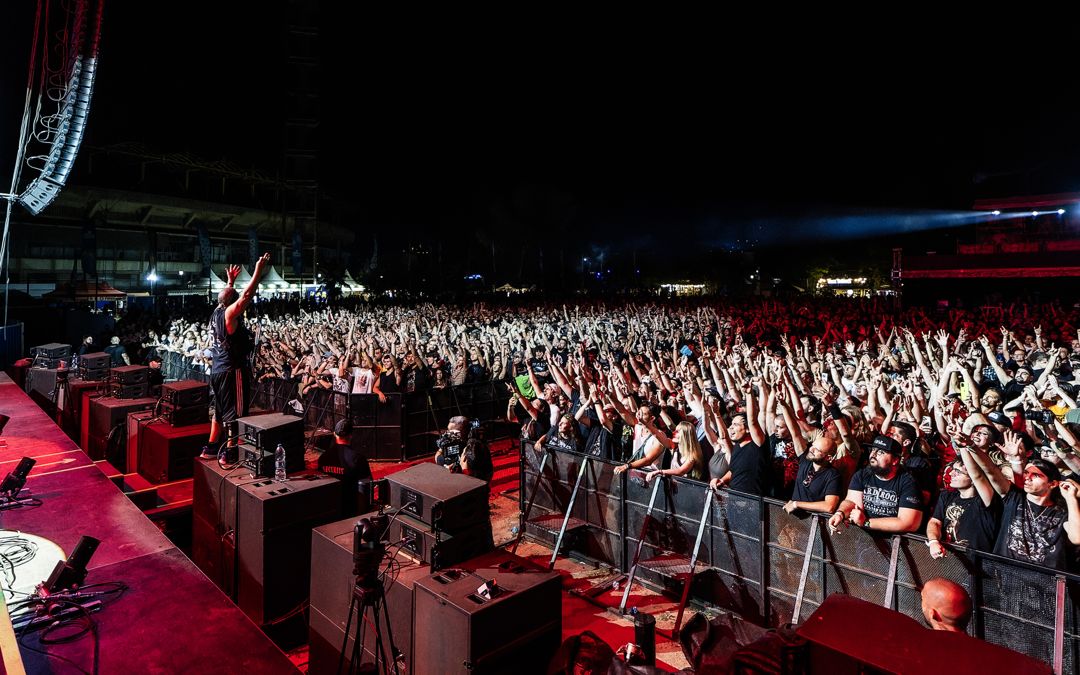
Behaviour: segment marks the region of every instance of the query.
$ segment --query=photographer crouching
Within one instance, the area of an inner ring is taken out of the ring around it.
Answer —
[[[493,473],[493,466],[489,447],[483,439],[478,419],[471,421],[464,416],[455,416],[449,420],[447,431],[436,441],[437,451],[435,457],[436,463],[447,468],[451,473],[463,473],[490,483]]]

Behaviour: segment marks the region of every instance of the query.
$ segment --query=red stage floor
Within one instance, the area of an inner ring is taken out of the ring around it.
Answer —
[[[50,539],[69,554],[81,535],[96,537],[102,543],[88,566],[87,583],[123,582],[130,590],[92,617],[96,623],[100,673],[235,673],[239,672],[282,673],[297,672],[290,660],[185,557],[17,385],[0,373],[0,412],[11,418],[3,432],[4,447],[0,447],[0,476],[7,474],[24,455],[38,460],[25,486],[43,505],[0,511],[0,529],[29,533]],[[94,639],[89,635],[72,643],[42,646],[36,633],[23,637],[20,651],[27,673],[92,671]],[[70,662],[46,656],[42,652],[63,657]]]

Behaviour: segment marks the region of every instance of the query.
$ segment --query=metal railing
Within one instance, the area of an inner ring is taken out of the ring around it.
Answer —
[[[825,515],[787,514],[782,502],[724,489],[713,499],[697,558],[711,569],[695,576],[690,599],[698,604],[729,609],[760,625],[772,627],[807,619],[830,594],[840,592],[893,609],[922,621],[920,587],[931,578],[945,577],[963,586],[973,599],[974,610],[968,633],[1052,664],[1058,673],[1075,673],[1080,651],[1080,576],[960,547],[951,547],[944,559],[932,559],[924,537],[913,535],[882,536],[852,526],[832,535]],[[669,553],[691,556],[708,484],[678,477],[665,477],[649,528],[642,528],[651,489],[637,472],[614,475],[615,463],[591,457],[584,484],[571,514],[589,524],[573,543],[573,555],[626,573],[640,532],[647,531],[641,559]],[[566,504],[584,454],[556,451],[549,454],[533,505],[533,514],[559,513]],[[543,456],[526,443],[522,445],[521,486],[531,486],[536,478]],[[679,580],[643,569],[636,575],[656,587],[681,591]],[[550,531],[522,522],[528,536],[551,544]],[[520,493],[522,509],[531,495]]]

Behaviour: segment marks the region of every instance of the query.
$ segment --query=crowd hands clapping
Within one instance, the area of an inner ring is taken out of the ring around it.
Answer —
[[[303,393],[317,387],[378,396],[479,382],[504,381],[512,396],[507,412],[536,447],[585,451],[619,463],[616,471],[644,471],[647,481],[674,474],[741,491],[784,499],[789,513],[831,512],[830,526],[838,533],[851,526],[889,532],[926,531],[934,557],[946,555],[946,544],[971,546],[1062,568],[1071,562],[1071,545],[1080,544],[1080,514],[1074,477],[1080,474],[1080,427],[1073,422],[1080,368],[1080,312],[1057,304],[1005,306],[994,311],[908,309],[898,313],[874,301],[801,300],[736,304],[617,304],[322,307],[248,318],[258,329],[256,377],[296,380]],[[204,324],[177,319],[154,343],[153,349],[178,352],[197,366],[205,361],[209,337]]]

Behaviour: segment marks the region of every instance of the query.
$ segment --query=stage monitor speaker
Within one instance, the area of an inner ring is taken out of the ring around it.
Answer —
[[[78,367],[80,371],[84,370],[96,372],[101,371],[108,371],[111,365],[111,355],[102,352],[96,353],[88,353],[78,357]]]
[[[808,641],[810,648],[810,662],[807,672],[820,672],[832,675],[931,673],[941,670],[944,664],[951,675],[985,675],[993,673],[1051,674],[1050,665],[1006,648],[973,638],[965,634],[930,630],[914,619],[898,612],[847,595],[833,594],[797,629],[797,634]]]
[[[182,380],[161,385],[161,400],[163,404],[168,404],[176,408],[183,408],[200,406],[205,409],[209,407],[209,387],[208,383],[191,380]]]
[[[72,348],[70,344],[54,343],[49,343],[34,347],[31,351],[32,356],[50,359],[67,359],[71,356]]]
[[[37,402],[44,400],[52,403],[56,403],[57,375],[57,368],[35,368],[27,369],[25,391]]]
[[[561,576],[504,551],[496,551],[451,569],[440,571],[417,581],[414,591],[414,617],[411,673],[469,673],[475,675],[490,673],[546,673],[548,662],[561,643]]]
[[[400,461],[402,457],[401,435],[399,427],[378,427],[354,428],[351,441],[351,446],[369,459],[380,460],[389,460]]]
[[[110,369],[110,377],[113,384],[128,385],[132,385],[148,383],[149,379],[149,366],[132,365],[115,367]]]
[[[195,460],[192,507],[193,517],[192,548],[192,560],[208,578],[232,600],[236,601],[236,571],[235,534],[237,519],[237,496],[240,485],[265,480],[251,477],[245,472],[223,468],[215,461],[203,461]]]
[[[311,538],[312,528],[334,521],[339,517],[341,501],[341,482],[333,478],[312,475],[293,478],[281,483],[266,479],[240,485],[237,500],[236,544],[238,577],[237,605],[259,626],[272,623],[300,607],[307,601],[310,586]],[[306,629],[291,633],[280,633],[270,636],[285,649],[303,643]]]
[[[451,473],[446,469],[431,462],[426,462],[392,474],[387,477],[390,488],[390,508],[401,508],[402,512],[424,523],[427,527],[451,534],[468,529],[480,523],[489,522],[488,503],[488,485],[483,481],[466,475]]]
[[[138,457],[138,473],[152,483],[158,484],[192,478],[194,462],[204,446],[208,443],[210,428],[208,422],[201,425],[177,427],[167,424],[154,424],[143,429]]]
[[[281,413],[271,413],[238,418],[237,423],[237,432],[241,441],[249,444],[260,450],[273,453],[279,443],[283,445],[287,452],[296,447],[304,447],[304,422],[303,418]]]
[[[453,535],[434,531],[424,523],[400,513],[393,521],[390,527],[390,541],[402,541],[401,549],[414,558],[431,566],[434,572],[479,556],[492,550],[494,546],[490,522],[479,523],[469,528],[459,530]]]
[[[125,425],[124,432],[124,441],[126,446],[126,429],[127,417],[129,413],[153,409],[157,405],[157,400],[152,398],[146,398],[127,400],[105,397],[98,397],[89,399],[88,420],[88,444],[84,449],[90,458],[95,460],[104,459],[109,436],[113,429],[118,425]]]

